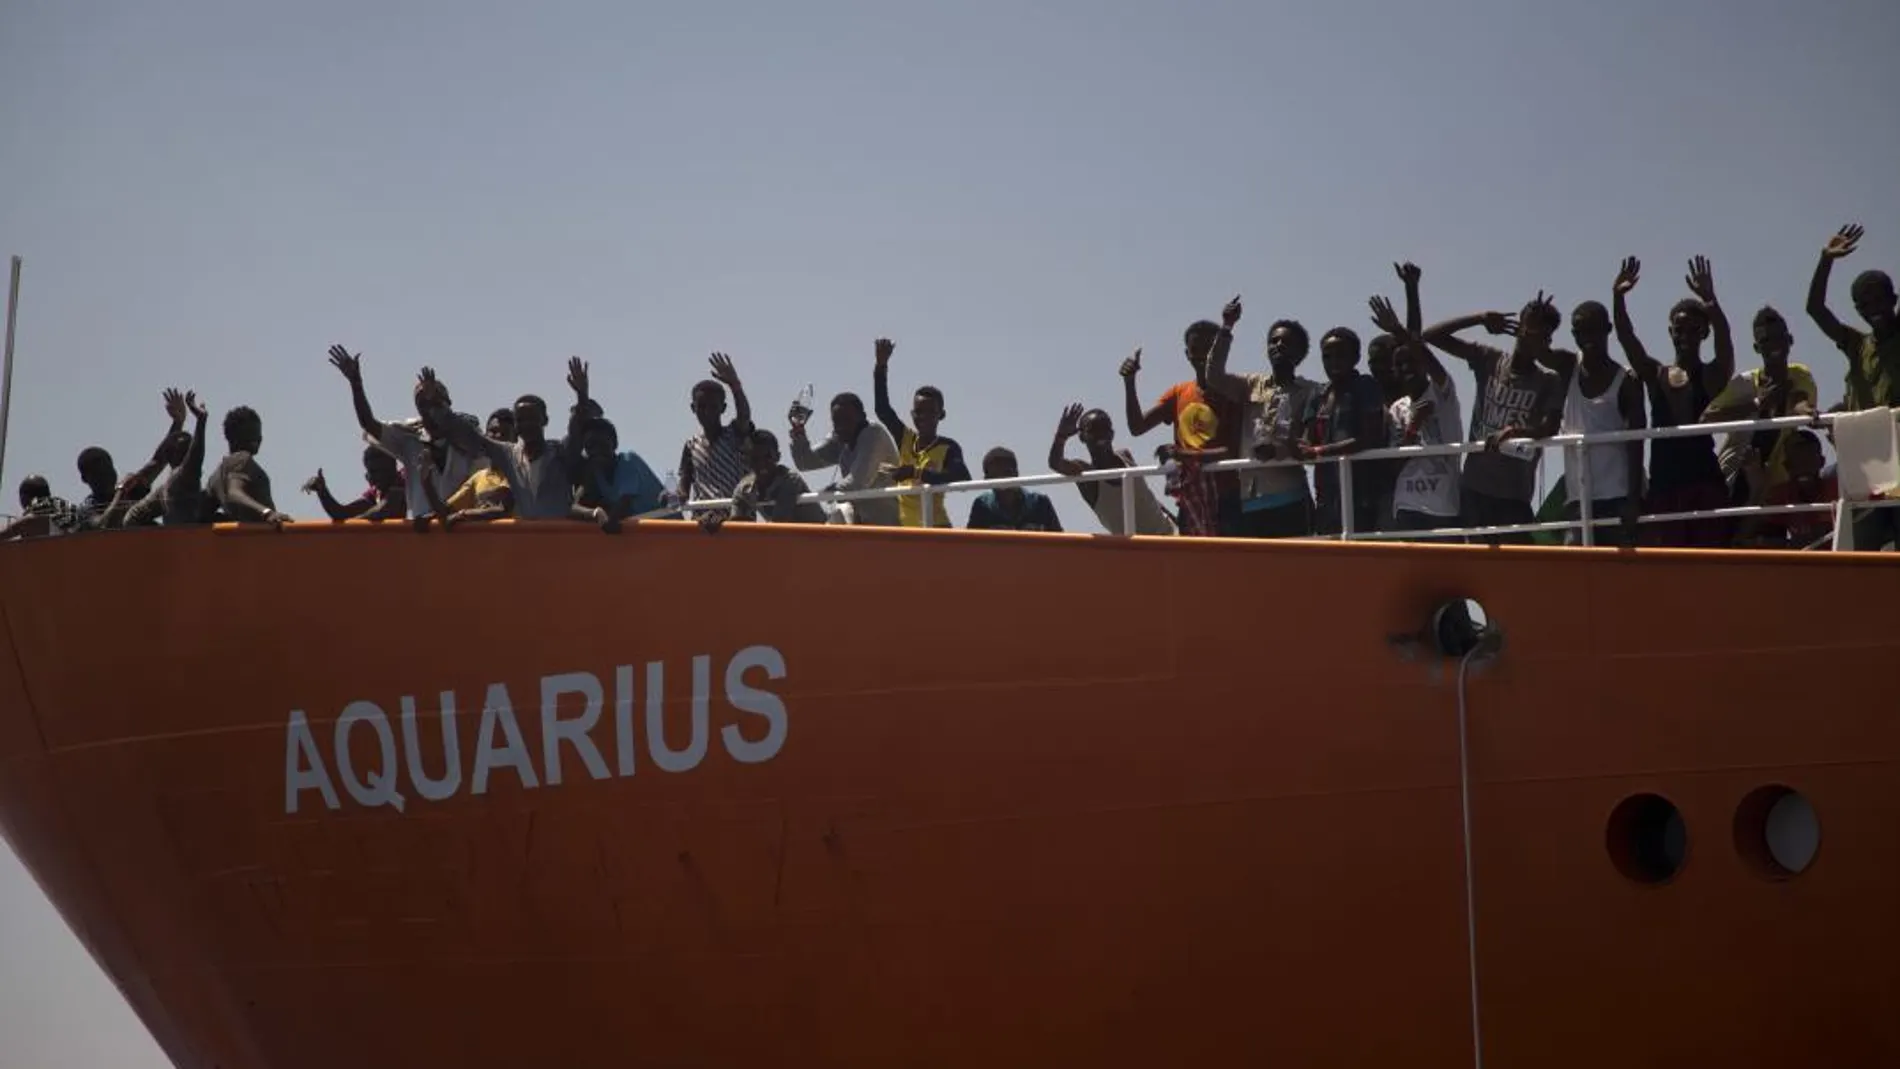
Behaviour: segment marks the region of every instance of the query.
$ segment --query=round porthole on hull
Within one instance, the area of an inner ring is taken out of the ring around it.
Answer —
[[[1820,844],[1819,818],[1804,795],[1787,786],[1776,784],[1758,788],[1744,797],[1737,809],[1734,831],[1737,851],[1753,871],[1767,879],[1788,879],[1805,871],[1813,862]]]
[[[1679,872],[1686,859],[1687,845],[1686,825],[1677,806],[1658,794],[1646,793],[1625,798],[1611,812],[1606,833],[1606,847],[1613,863],[1626,878],[1641,884],[1656,885],[1667,882]]]
[[[1455,659],[1463,657],[1477,647],[1490,630],[1490,622],[1480,603],[1473,599],[1461,598],[1441,604],[1432,613],[1427,628],[1431,641],[1442,655]]]

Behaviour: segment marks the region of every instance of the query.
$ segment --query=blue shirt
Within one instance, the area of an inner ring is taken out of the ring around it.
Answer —
[[[646,462],[635,452],[625,451],[617,454],[614,470],[611,476],[605,476],[595,468],[593,476],[595,487],[604,507],[614,512],[623,497],[632,497],[631,509],[626,515],[637,515],[661,508],[662,484]]]
[[[995,490],[983,492],[973,503],[967,527],[971,529],[985,529],[1031,531],[1063,531],[1050,499],[1046,495],[1032,490],[1023,490],[1020,510],[1014,513],[1006,512],[999,502]]]

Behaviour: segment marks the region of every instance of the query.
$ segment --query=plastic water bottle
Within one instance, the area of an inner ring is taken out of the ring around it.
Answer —
[[[790,409],[789,414],[790,422],[795,426],[801,427],[806,424],[814,411],[812,407],[815,395],[814,385],[809,383],[796,395]]]

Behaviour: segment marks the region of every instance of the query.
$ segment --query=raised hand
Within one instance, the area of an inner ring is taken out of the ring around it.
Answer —
[[[1408,261],[1394,265],[1395,271],[1402,283],[1408,287],[1417,286],[1422,276],[1422,271],[1417,265]]]
[[[182,424],[186,413],[186,404],[185,395],[175,388],[167,388],[162,393],[163,404],[166,412],[175,426]]]
[[[316,474],[305,482],[302,487],[302,492],[308,494],[315,494],[327,490],[327,483],[322,469],[320,467]]]
[[[1130,357],[1122,362],[1119,372],[1124,379],[1131,380],[1137,375],[1141,367],[1141,359],[1142,349],[1138,347]]]
[[[333,345],[328,351],[329,362],[352,384],[361,382],[361,354],[351,354],[343,345]]]
[[[205,420],[208,415],[208,408],[194,391],[188,391],[185,395],[185,405],[196,420]]]
[[[419,369],[417,390],[418,394],[433,394],[447,389],[441,383],[432,367],[425,366]]]
[[[894,352],[894,342],[887,338],[879,338],[875,340],[874,353],[876,367],[886,367]]]
[[[1850,224],[1843,227],[1825,244],[1822,255],[1829,260],[1841,259],[1853,253],[1864,234],[1864,228],[1859,224]]]
[[[729,355],[719,352],[713,352],[709,359],[711,375],[714,380],[734,389],[739,387],[740,379],[735,366]]]
[[[1079,435],[1079,422],[1084,409],[1082,403],[1071,403],[1065,407],[1058,421],[1057,433],[1059,437],[1065,440]]]
[[[1692,294],[1705,303],[1713,304],[1716,300],[1711,264],[1707,257],[1698,255],[1692,258],[1689,262],[1685,283]]]
[[[1620,295],[1626,294],[1635,288],[1639,280],[1641,266],[1638,257],[1630,256],[1623,260],[1613,282],[1613,293]]]
[[[1222,323],[1224,328],[1230,331],[1237,325],[1242,316],[1243,309],[1240,295],[1237,295],[1224,306],[1222,313]]]
[[[1407,332],[1404,324],[1395,312],[1390,300],[1382,295],[1374,295],[1368,299],[1372,321],[1383,332],[1404,337]]]
[[[578,398],[584,400],[588,398],[589,382],[589,372],[588,363],[577,356],[569,359],[566,381],[568,385]]]
[[[1516,336],[1518,332],[1518,326],[1517,317],[1513,314],[1493,311],[1484,313],[1482,324],[1489,334],[1497,335]]]

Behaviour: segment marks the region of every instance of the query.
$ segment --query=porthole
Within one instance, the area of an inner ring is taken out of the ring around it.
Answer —
[[[1650,885],[1664,884],[1678,873],[1686,859],[1687,843],[1686,826],[1677,807],[1661,795],[1645,793],[1626,798],[1612,810],[1607,827],[1606,848],[1618,871],[1634,882]]]
[[[1430,622],[1431,639],[1443,655],[1454,659],[1463,657],[1476,647],[1489,629],[1489,621],[1480,603],[1473,599],[1463,598],[1447,602],[1434,610]]]
[[[1820,844],[1818,818],[1812,806],[1802,794],[1784,785],[1771,785],[1756,789],[1744,797],[1737,809],[1734,831],[1736,848],[1743,859],[1757,874],[1769,879],[1786,879],[1802,873],[1812,864]]]

